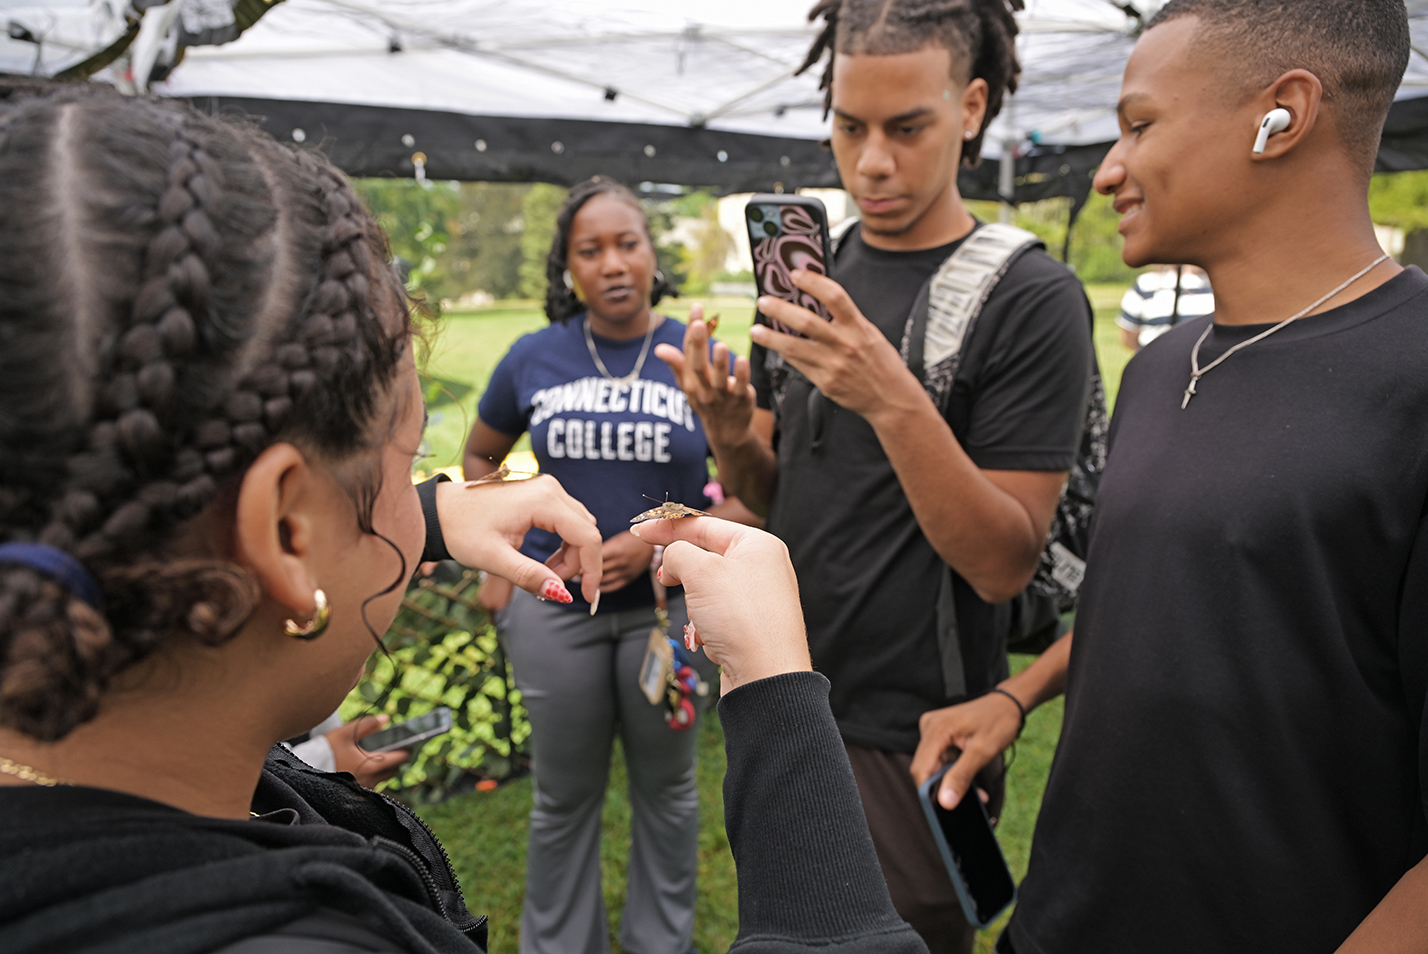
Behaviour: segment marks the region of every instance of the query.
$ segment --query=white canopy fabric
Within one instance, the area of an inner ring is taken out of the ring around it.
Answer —
[[[817,143],[827,135],[816,68],[794,77],[815,31],[805,20],[811,0],[307,0],[279,1],[237,39],[224,45],[196,45],[233,33],[234,7],[268,6],[268,0],[132,0],[143,20],[129,49],[99,78],[157,93],[191,100],[206,108],[260,115],[273,135],[323,147],[352,174],[426,175],[437,178],[573,181],[599,171],[636,183],[682,183],[734,191],[836,184],[831,158]],[[1021,21],[1022,87],[990,130],[984,154],[1015,153],[1015,199],[1085,194],[1089,173],[1118,134],[1114,114],[1121,72],[1139,26],[1159,0],[1028,0]],[[54,75],[110,45],[138,22],[126,22],[122,0],[61,0],[44,5],[0,0],[8,38],[0,38],[0,71]],[[1428,164],[1427,100],[1403,114],[1391,168]],[[992,161],[964,178],[964,192],[989,199],[1010,186]],[[1400,98],[1428,95],[1428,57],[1415,53]],[[1408,0],[1416,34],[1428,50],[1428,0]]]

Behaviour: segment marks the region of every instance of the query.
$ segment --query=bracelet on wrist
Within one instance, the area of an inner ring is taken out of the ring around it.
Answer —
[[[988,693],[999,693],[1012,701],[1016,706],[1018,710],[1020,718],[1020,722],[1016,737],[1018,740],[1026,726],[1027,710],[1021,701],[1012,693],[1006,689],[1000,686],[994,686]]]

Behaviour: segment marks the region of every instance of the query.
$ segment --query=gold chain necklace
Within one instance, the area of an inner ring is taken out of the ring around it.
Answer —
[[[0,756],[0,772],[43,787],[66,786],[73,785],[70,781],[52,776],[31,767]]]

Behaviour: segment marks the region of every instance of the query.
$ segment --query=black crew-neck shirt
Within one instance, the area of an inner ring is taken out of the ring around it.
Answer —
[[[1188,407],[1181,409],[1193,347],[1210,319],[1193,320],[1159,338],[1130,362],[1121,383],[1076,626],[1062,736],[1036,829],[1029,870],[1010,929],[1017,954],[1334,951],[1428,847],[1423,785],[1428,759],[1423,726],[1428,644],[1428,277],[1414,267],[1354,302],[1290,325],[1234,354],[1202,378]],[[1200,352],[1201,367],[1269,326],[1213,328]]]
[[[766,527],[786,542],[798,574],[813,663],[832,683],[830,703],[845,741],[885,751],[914,752],[919,738],[918,719],[924,712],[959,701],[946,693],[936,634],[935,604],[944,564],[922,532],[873,428],[860,416],[823,399],[821,440],[815,449],[807,410],[811,383],[797,373],[790,376],[776,425],[777,483]],[[948,414],[964,449],[981,469],[1063,471],[1073,464],[1083,425],[1093,359],[1089,307],[1081,286],[1067,268],[1036,248],[1017,257],[990,295],[965,344]],[[906,319],[921,288],[961,243],[906,253],[871,248],[856,230],[843,240],[831,272],[863,313],[896,347],[901,345]],[[1004,676],[1007,606],[987,604],[954,572],[954,596],[968,695],[979,696]],[[771,407],[763,349],[754,345],[751,358],[760,406]]]

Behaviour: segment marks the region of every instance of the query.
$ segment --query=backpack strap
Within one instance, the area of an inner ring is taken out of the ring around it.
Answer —
[[[1014,261],[1031,248],[1045,246],[1034,233],[1006,224],[994,223],[979,226],[942,265],[917,296],[906,324],[901,349],[904,362],[925,387],[940,412],[946,415],[954,378],[960,365],[962,348],[991,293]]]
[[[1013,263],[1024,251],[1045,245],[1031,232],[1002,223],[978,226],[920,290],[908,317],[901,349],[903,360],[922,383],[945,420],[963,347],[990,294]],[[967,696],[966,676],[957,622],[952,569],[944,562],[935,607],[937,638],[946,699]]]

